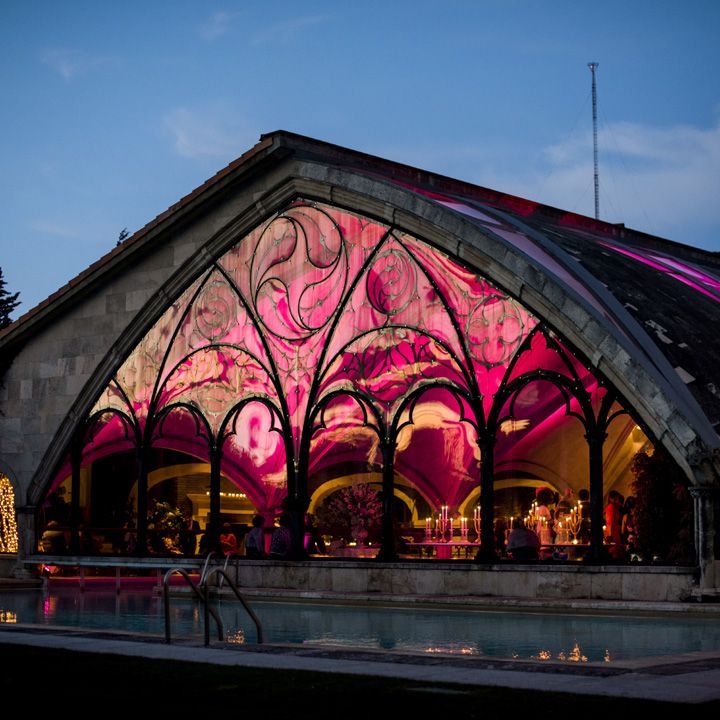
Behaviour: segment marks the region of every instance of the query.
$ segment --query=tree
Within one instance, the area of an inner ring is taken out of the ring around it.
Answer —
[[[658,447],[651,455],[644,452],[637,453],[633,461],[632,470],[635,477],[632,486],[636,499],[634,512],[636,535],[635,548],[648,561],[655,557],[663,561],[678,563],[691,563],[694,557],[693,536],[693,509],[687,479],[666,451]]]
[[[123,243],[125,239],[129,236],[129,232],[127,228],[123,228],[123,229],[119,234],[118,239],[116,243],[116,247]]]
[[[0,329],[1,329],[11,324],[12,320],[10,316],[14,309],[21,304],[18,299],[19,292],[11,294],[5,289],[6,283],[3,277],[2,269],[0,266]]]

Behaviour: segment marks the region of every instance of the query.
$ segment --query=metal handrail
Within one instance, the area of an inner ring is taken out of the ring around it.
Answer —
[[[209,610],[209,578],[215,574],[219,574],[226,579],[229,585],[248,613],[255,624],[257,634],[258,644],[262,644],[264,642],[261,622],[224,569],[219,567],[215,567],[208,573],[203,590],[205,598],[205,605],[204,609],[206,617],[205,625],[206,641],[207,646],[209,643],[209,625],[207,617]]]
[[[222,621],[217,612],[214,608],[210,609],[207,592],[201,592],[184,569],[180,568],[171,568],[165,574],[163,581],[163,591],[165,618],[165,639],[167,644],[171,643],[170,605],[169,584],[169,579],[173,574],[178,573],[184,578],[195,594],[204,603],[204,623],[205,645],[209,646],[209,614],[212,614],[216,622],[218,633],[218,641],[224,640],[224,629]]]
[[[224,572],[227,573],[228,564],[231,557],[233,556],[240,557],[244,557],[244,553],[240,551],[231,551],[226,554],[224,562],[223,567]],[[238,579],[238,567],[237,560],[236,558],[235,567],[235,582],[237,585]],[[222,575],[218,584],[218,588],[222,588],[223,578]]]
[[[216,554],[215,551],[210,551],[206,557],[201,571],[198,583],[202,587],[205,583],[206,577],[208,573],[209,564],[212,557]]]

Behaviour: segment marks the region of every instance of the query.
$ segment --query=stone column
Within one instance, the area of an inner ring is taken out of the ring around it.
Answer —
[[[700,571],[699,592],[711,590],[720,591],[720,577],[716,576],[716,556],[717,534],[716,523],[720,517],[716,511],[720,500],[720,448],[709,448],[696,439],[689,448],[688,459],[695,478],[695,484],[690,487],[689,491],[694,502],[694,537],[697,563]]]
[[[386,437],[382,442],[383,478],[382,544],[376,559],[382,561],[392,562],[398,559],[393,516],[394,476],[394,459],[396,444],[391,439]]]
[[[489,563],[498,561],[498,555],[495,546],[494,519],[494,451],[496,439],[493,433],[486,432],[485,436],[478,439],[481,454],[480,461],[480,494],[481,516],[481,544],[475,559],[476,562]]]
[[[206,534],[208,535],[207,550],[212,551],[220,552],[220,539],[221,525],[220,521],[221,505],[220,490],[221,492],[221,470],[222,450],[221,446],[213,444],[210,448],[210,501],[208,526],[206,528]]]
[[[604,520],[604,507],[603,502],[604,488],[603,465],[603,447],[607,434],[598,430],[586,433],[585,437],[588,443],[589,461],[590,522],[590,529],[591,535],[590,539],[589,558],[592,562],[600,563],[605,559],[604,536],[603,530]]]
[[[700,590],[716,589],[717,582],[720,578],[715,578],[714,568],[715,564],[715,544],[716,530],[715,526],[716,516],[715,509],[719,494],[718,488],[705,486],[696,486],[688,488],[694,502],[694,537],[697,561],[700,571]]]

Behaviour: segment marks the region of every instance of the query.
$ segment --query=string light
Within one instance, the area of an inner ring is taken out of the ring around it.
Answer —
[[[18,539],[17,524],[15,514],[14,492],[8,476],[0,474],[0,552],[9,553],[14,553],[18,551]]]

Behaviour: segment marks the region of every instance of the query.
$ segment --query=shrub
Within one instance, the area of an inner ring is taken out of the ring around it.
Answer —
[[[637,453],[632,464],[632,470],[635,477],[632,486],[636,501],[635,511],[636,533],[635,549],[642,558],[649,560],[656,558],[675,563],[690,563],[694,561],[692,500],[689,492],[687,479],[669,455],[663,449],[656,449],[652,455],[645,452]]]

